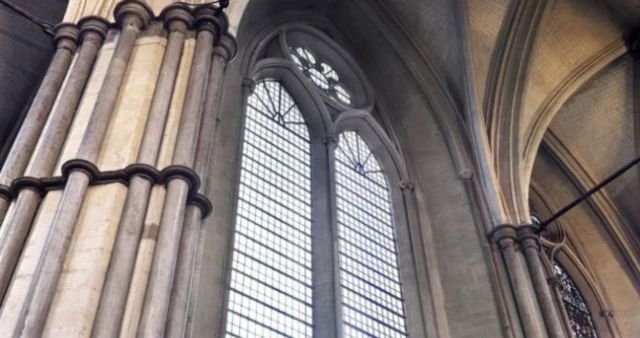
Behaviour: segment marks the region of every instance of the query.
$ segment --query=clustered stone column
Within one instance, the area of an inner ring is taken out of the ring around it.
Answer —
[[[539,234],[537,233],[538,227],[533,225],[519,226],[517,233],[520,244],[525,257],[537,299],[545,322],[549,337],[554,338],[561,338],[566,336],[562,323],[561,318],[552,295],[552,291],[547,282],[547,278],[540,256],[540,251]]]
[[[235,52],[233,39],[225,35],[228,25],[227,19],[218,9],[208,6],[196,7],[194,25],[197,31],[195,50],[189,76],[189,80],[172,161],[172,166],[176,169],[167,179],[167,192],[162,213],[156,247],[152,262],[149,280],[138,331],[138,337],[163,337],[168,324],[170,336],[181,336],[186,326],[186,317],[181,318],[184,314],[174,311],[175,315],[170,318],[169,313],[172,304],[184,309],[188,309],[188,297],[192,271],[195,248],[190,247],[196,240],[190,240],[188,234],[193,227],[193,217],[184,217],[190,208],[187,207],[189,195],[200,187],[197,172],[191,169],[195,167],[199,148],[203,149],[202,154],[208,156],[215,116],[207,117],[207,113],[216,115],[217,102],[206,101],[211,105],[205,108],[205,94],[217,97],[220,86],[218,82],[225,64],[232,53],[216,51],[213,46],[217,44],[223,49],[228,45]],[[176,271],[180,251],[188,268],[181,268]],[[183,226],[187,227],[187,238],[182,242]],[[177,285],[188,290],[178,290],[174,288],[174,282],[177,278]],[[209,81],[201,74],[208,74],[215,77]],[[208,163],[199,165],[205,170]],[[208,89],[208,83],[212,83],[212,88]],[[207,123],[209,118],[213,119],[211,123]],[[203,203],[196,203],[201,208]],[[201,136],[201,132],[208,133]]]
[[[153,187],[166,183],[166,194],[148,283],[137,333],[138,337],[185,337],[196,253],[203,218],[210,212],[211,206],[205,195],[208,187],[207,177],[212,156],[215,126],[222,96],[222,86],[227,63],[236,55],[235,39],[227,33],[228,21],[220,6],[209,4],[194,6],[184,3],[174,3],[164,8],[158,19],[144,0],[121,0],[114,8],[115,25],[98,16],[89,16],[74,24],[65,23],[56,27],[54,57],[0,175],[0,221],[4,220],[0,243],[0,307],[6,298],[25,250],[26,242],[45,195],[51,190],[62,190],[63,194],[52,217],[42,252],[37,254],[36,267],[26,293],[16,313],[17,323],[10,327],[15,337],[42,337],[58,285],[65,273],[63,269],[89,188],[94,185],[118,182],[128,186],[126,200],[119,218],[116,234],[101,290],[96,294],[94,323],[90,328],[92,337],[119,337],[134,273],[135,265]],[[161,19],[167,34],[163,58],[159,70],[135,163],[120,169],[102,173],[97,164],[104,147],[128,71],[137,71],[130,68],[136,42],[147,28]],[[115,47],[76,154],[62,165],[62,176],[52,176],[61,156],[64,144],[69,141],[71,127],[109,29],[115,29]],[[187,39],[195,35],[195,46],[179,125],[171,165],[161,171],[157,167],[167,124]]]
[[[94,174],[83,167],[72,162],[66,168],[68,176],[64,194],[60,202],[42,255],[21,314],[15,334],[19,336],[36,337],[41,335],[46,319],[70,244],[71,235],[80,212],[83,199]],[[97,160],[117,98],[137,37],[153,16],[151,9],[144,2],[132,1],[119,2],[114,11],[117,23],[121,31],[112,60],[109,65],[106,76],[82,140],[75,162],[92,165]]]
[[[80,46],[76,60],[70,71],[66,86],[60,95],[56,108],[51,112],[50,121],[43,133],[42,142],[47,147],[41,147],[36,151],[32,166],[24,176],[34,178],[47,177],[52,174],[80,100],[82,92],[86,84],[100,48],[107,33],[108,21],[99,17],[87,17],[78,23],[80,30]],[[36,188],[20,190],[15,200],[14,211],[4,223],[8,228],[5,233],[0,239],[0,296],[5,294],[32,223],[42,198],[40,192]],[[77,29],[67,23],[60,26],[65,31],[73,33]],[[5,168],[13,167],[13,163],[9,159]],[[73,34],[64,34],[68,38],[73,38]],[[29,158],[23,154],[20,160]]]
[[[184,336],[187,323],[188,308],[190,300],[193,272],[197,251],[198,242],[203,215],[202,210],[199,206],[191,203],[187,207],[183,227],[175,274],[174,283],[171,295],[169,311],[166,329],[166,337],[180,337]],[[222,81],[227,62],[236,55],[237,49],[235,41],[232,37],[225,33],[220,38],[214,49],[205,97],[202,123],[200,129],[195,162],[195,172],[200,177],[207,177],[212,156],[215,124],[218,113],[222,89]],[[208,187],[208,181],[206,180],[200,184],[199,192],[204,195]]]
[[[538,232],[539,226],[529,224],[518,226],[503,225],[496,228],[492,233],[492,237],[502,254],[509,279],[524,332],[526,337],[538,337],[565,338],[568,333],[563,323],[562,311],[558,309],[555,299],[559,296],[553,282],[556,278],[547,276],[540,254],[540,236]],[[536,320],[538,308],[545,325]],[[523,255],[526,267],[522,265],[522,260],[518,255]],[[529,285],[533,287],[533,291]]]
[[[538,316],[537,310],[538,307],[536,299],[532,294],[528,283],[525,268],[522,264],[519,257],[520,253],[516,250],[517,238],[517,227],[506,225],[502,225],[495,228],[492,234],[493,240],[501,251],[515,300],[524,333],[526,337],[548,337],[545,327],[537,320]]]
[[[64,23],[57,26],[54,42],[56,48],[53,58],[41,85],[27,114],[24,122],[5,161],[11,165],[5,165],[0,172],[0,222],[4,217],[10,202],[10,191],[9,187],[13,180],[21,176],[29,163],[30,157],[37,144],[39,136],[42,130],[62,84],[77,47],[78,29],[74,24]]]
[[[92,337],[118,337],[119,331],[123,317],[139,244],[152,187],[154,183],[152,178],[142,172],[132,175],[127,194],[127,200],[118,227],[118,233],[112,254],[93,329]],[[189,7],[183,4],[176,4],[166,7],[161,16],[169,34],[164,56],[146,124],[137,159],[137,166],[153,168],[157,160],[164,128],[167,117],[172,93],[173,92],[184,45],[185,35],[191,24],[193,18]]]

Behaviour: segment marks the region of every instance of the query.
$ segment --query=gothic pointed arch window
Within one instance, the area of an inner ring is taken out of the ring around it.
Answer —
[[[559,284],[559,290],[563,305],[568,316],[571,330],[575,338],[598,338],[593,317],[588,307],[582,294],[573,280],[562,266],[558,262],[554,261],[554,272]]]
[[[348,116],[350,110],[369,111],[373,108],[372,95],[361,73],[350,58],[325,36],[312,29],[294,27],[283,30],[279,39],[273,39],[280,48],[267,47],[268,51],[281,50],[258,64],[267,66],[256,71],[254,88],[246,99],[234,234],[225,329],[226,337],[327,337],[341,335],[345,337],[392,337],[423,336],[423,328],[410,327],[407,322],[407,302],[417,302],[405,299],[405,276],[414,276],[413,267],[400,266],[396,219],[405,213],[393,209],[394,199],[403,194],[393,193],[389,177],[374,149],[380,153],[380,146],[373,147],[356,126],[341,127],[340,116]]]
[[[401,337],[407,335],[403,305],[402,288],[398,266],[393,216],[386,177],[370,148],[361,136],[355,132],[349,131],[341,134],[335,158],[336,170],[336,187],[342,297],[345,331],[345,337],[357,337],[367,334],[377,337]]]

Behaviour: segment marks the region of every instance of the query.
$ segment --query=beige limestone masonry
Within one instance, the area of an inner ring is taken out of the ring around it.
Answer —
[[[24,248],[10,287],[7,292],[0,316],[0,337],[8,337],[12,336],[24,301],[34,274],[41,253],[43,249],[48,232],[59,202],[62,196],[62,191],[52,191],[47,194],[42,202],[38,213],[33,223],[32,229]]]

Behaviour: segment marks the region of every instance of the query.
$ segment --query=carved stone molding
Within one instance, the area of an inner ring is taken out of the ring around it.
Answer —
[[[604,309],[600,311],[600,315],[606,319],[608,320],[613,318],[614,316],[614,312],[611,310]]]
[[[512,225],[499,225],[493,229],[493,230],[490,234],[490,238],[502,249],[515,246],[517,235],[516,227]]]
[[[547,277],[547,284],[548,284],[550,288],[554,289],[560,286],[560,281],[558,277],[557,276]]]
[[[53,39],[54,45],[58,48],[63,48],[68,50],[74,54],[77,48],[77,43],[79,35],[79,30],[77,25],[69,23],[59,23],[55,28],[55,35]]]
[[[80,42],[83,43],[89,42],[100,46],[104,41],[108,32],[110,24],[107,20],[101,17],[97,16],[89,16],[82,19],[77,23],[80,28]]]
[[[399,181],[398,187],[399,187],[401,191],[411,193],[413,193],[415,189],[415,185],[414,183],[410,181],[405,180],[400,182]]]
[[[123,29],[123,26],[132,24],[143,30],[155,16],[152,10],[146,2],[141,0],[121,0],[116,6],[114,10],[114,16],[118,27]],[[131,20],[136,22],[129,21]]]
[[[253,93],[255,89],[256,85],[256,81],[255,80],[251,78],[246,77],[242,79],[242,86],[245,91],[249,93]]]
[[[322,140],[323,144],[329,146],[337,146],[339,142],[339,137],[338,137],[335,135],[330,133],[323,137]]]
[[[214,50],[214,55],[219,55],[224,58],[225,62],[228,62],[236,56],[237,52],[237,43],[235,39],[230,34],[224,33],[220,38]]]
[[[0,185],[0,198],[10,201],[16,198],[21,190],[28,189],[34,190],[43,196],[49,191],[64,189],[68,177],[75,171],[85,172],[91,179],[91,186],[113,183],[121,183],[127,186],[134,176],[142,176],[158,185],[163,185],[170,180],[176,178],[182,179],[189,184],[189,194],[188,203],[195,205],[201,209],[203,217],[209,216],[212,207],[208,197],[198,193],[201,181],[197,174],[191,169],[186,167],[173,165],[160,170],[151,166],[140,164],[133,164],[119,170],[105,171],[100,171],[94,164],[84,160],[76,159],[66,162],[62,167],[62,176],[41,178],[31,177],[21,177],[14,180],[10,186]]]
[[[204,30],[210,31],[214,35],[217,40],[222,32],[226,30],[227,25],[226,16],[217,8],[212,6],[206,5],[197,7],[194,11],[194,28],[199,31]]]
[[[537,234],[538,226],[531,224],[527,225],[522,225],[517,228],[517,239],[521,246],[523,250],[528,248],[533,247],[537,250],[541,249],[540,248],[539,241],[539,235]]]
[[[191,8],[187,5],[183,3],[173,3],[163,9],[160,15],[160,17],[163,21],[165,27],[169,32],[173,31],[177,31],[184,32],[189,29],[192,25],[193,19],[193,12]]]

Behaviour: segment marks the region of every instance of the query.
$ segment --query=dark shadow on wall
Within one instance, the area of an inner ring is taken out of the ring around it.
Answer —
[[[3,163],[19,125],[45,73],[53,52],[52,37],[51,33],[47,33],[40,25],[31,20],[27,16],[55,25],[63,19],[68,0],[0,0],[0,165]],[[20,10],[28,15],[20,14]]]

